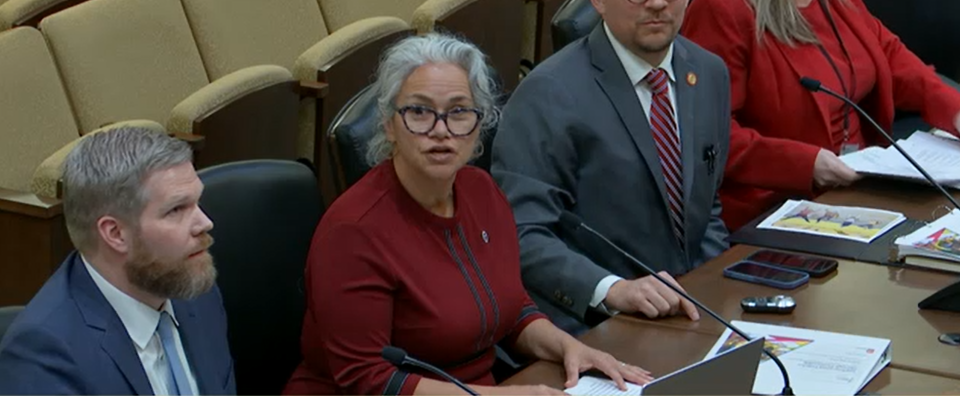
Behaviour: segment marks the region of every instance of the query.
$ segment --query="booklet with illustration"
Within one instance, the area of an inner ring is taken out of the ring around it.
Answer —
[[[906,217],[900,213],[882,210],[856,207],[833,206],[807,201],[788,200],[776,211],[760,223],[757,228],[775,229],[783,231],[803,233],[869,243],[904,221]]]
[[[954,209],[950,213],[908,235],[896,239],[897,258],[911,265],[956,273],[960,273],[960,210]]]
[[[734,325],[753,337],[766,337],[765,348],[780,359],[787,370],[793,389],[797,395],[855,395],[891,361],[891,341],[885,339],[739,321],[732,321]],[[775,363],[763,354],[753,387],[753,394],[776,394],[783,389],[782,375]],[[716,355],[746,342],[743,338],[727,329],[704,359],[709,359]]]

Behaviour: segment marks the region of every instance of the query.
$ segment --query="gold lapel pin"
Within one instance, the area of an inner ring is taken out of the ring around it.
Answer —
[[[687,83],[691,86],[695,86],[697,83],[697,76],[694,72],[689,72],[686,77]]]

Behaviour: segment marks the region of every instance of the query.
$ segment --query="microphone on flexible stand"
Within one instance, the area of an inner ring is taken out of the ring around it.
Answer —
[[[611,241],[602,234],[587,225],[576,215],[568,211],[561,212],[560,222],[574,230],[582,229],[599,238],[617,251],[622,255],[648,272],[656,279],[684,298],[692,303],[728,328],[739,335],[746,340],[751,340],[750,336],[736,327],[676,286],[662,278],[659,274]],[[764,348],[763,351],[778,367],[783,377],[784,385],[781,395],[788,396],[794,395],[793,391],[790,385],[789,377],[785,367],[776,355]]]
[[[405,350],[391,346],[385,346],[381,354],[383,358],[398,368],[402,368],[402,366],[407,365],[414,366],[426,370],[439,376],[447,380],[465,391],[472,396],[478,396],[479,394],[468,386],[449,374],[438,368],[432,365],[409,356]]]
[[[860,114],[869,121],[874,128],[889,141],[896,150],[907,159],[914,168],[918,170],[927,181],[939,190],[955,208],[960,209],[960,204],[944,188],[895,141],[890,134],[885,131],[874,119],[855,103],[851,99],[823,87],[821,81],[808,77],[801,77],[800,82],[803,87],[813,92],[823,92],[842,101],[853,108]]]

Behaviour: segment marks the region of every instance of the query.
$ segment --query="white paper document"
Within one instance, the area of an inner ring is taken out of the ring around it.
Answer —
[[[942,137],[935,134],[918,131],[905,140],[899,140],[898,144],[909,154],[938,182],[948,187],[960,189],[960,140]],[[852,169],[862,174],[911,180],[926,183],[921,173],[912,166],[907,159],[893,147],[884,148],[873,146],[859,151],[841,156],[840,159]]]
[[[637,396],[642,394],[643,386],[627,382],[627,391],[623,391],[618,389],[614,381],[608,379],[589,376],[583,376],[578,381],[577,385],[565,390],[567,394],[575,396]]]
[[[734,325],[753,337],[766,337],[765,348],[780,359],[788,372],[792,388],[797,395],[855,395],[891,361],[891,341],[885,339],[739,321],[733,321]],[[783,387],[782,375],[774,362],[763,355],[754,384],[752,393],[768,395],[780,392]],[[704,359],[707,359],[743,343],[744,339],[727,329]]]

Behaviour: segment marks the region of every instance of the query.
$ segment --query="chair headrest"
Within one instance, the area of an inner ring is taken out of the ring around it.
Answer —
[[[865,1],[868,10],[888,29],[894,33],[911,52],[919,57],[924,63],[934,66],[938,72],[954,80],[960,80],[960,55],[955,51],[943,51],[944,47],[956,46],[960,41],[960,32],[955,27],[960,20],[960,2],[953,0],[929,0],[921,2],[886,1]]]
[[[592,5],[590,0],[566,0],[554,16],[551,22],[551,29],[554,52],[558,51],[565,46],[578,39],[587,36],[601,20],[601,17]]]
[[[228,319],[230,349],[234,357],[238,390],[239,394],[279,394],[301,360],[299,343],[305,309],[304,270],[312,237],[320,218],[322,205],[317,180],[311,169],[296,161],[274,160],[253,160],[223,164],[203,169],[197,172],[205,188],[199,204],[215,224],[210,233],[216,240],[210,250],[218,271],[217,281]]]

